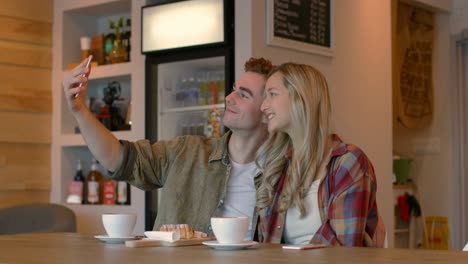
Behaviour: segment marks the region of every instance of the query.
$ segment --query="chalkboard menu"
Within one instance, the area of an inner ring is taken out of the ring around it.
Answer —
[[[273,11],[273,36],[291,40],[327,47],[331,47],[330,32],[331,23],[330,0],[274,0]]]

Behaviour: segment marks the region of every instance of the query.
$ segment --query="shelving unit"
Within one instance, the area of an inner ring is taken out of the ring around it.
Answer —
[[[414,220],[414,217],[411,217],[408,223],[403,222],[399,220],[399,213],[397,209],[397,197],[406,193],[413,195],[415,195],[417,188],[414,183],[409,183],[405,184],[393,184],[393,190],[395,205],[394,203],[395,209],[395,224],[394,233],[395,237],[394,246],[397,248],[410,248],[415,242],[414,232],[410,232],[415,228],[415,223],[411,220]]]
[[[101,65],[92,68],[89,85],[88,95],[99,98],[102,96],[102,87],[106,86],[108,82],[116,80],[121,84],[122,92],[122,97],[132,104],[131,118],[132,124],[130,130],[112,132],[119,139],[135,140],[144,138],[145,125],[144,92],[145,87],[144,68],[144,57],[140,52],[140,15],[142,6],[146,4],[144,0],[62,0],[54,2],[54,31],[53,42],[54,48],[53,71],[53,88],[52,155],[52,185],[51,202],[63,204],[72,209],[77,216],[78,232],[90,235],[105,234],[101,221],[101,213],[134,213],[138,215],[137,223],[134,234],[142,234],[144,230],[144,192],[133,187],[131,189],[131,205],[70,205],[65,203],[66,197],[67,185],[74,177],[76,159],[82,159],[85,176],[89,171],[92,155],[88,149],[81,135],[75,132],[76,123],[69,112],[65,101],[61,84],[62,77],[66,72],[69,64],[80,63],[80,37],[97,35],[102,33],[109,32],[109,19],[116,21],[120,17],[131,18],[132,22],[131,29],[132,34],[131,45],[130,62],[108,65]]]
[[[416,190],[416,185],[413,183],[408,183],[406,184],[393,184],[393,190],[396,190],[411,191],[411,192]]]

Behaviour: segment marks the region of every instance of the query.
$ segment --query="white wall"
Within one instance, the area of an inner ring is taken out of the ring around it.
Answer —
[[[393,216],[392,175],[392,118],[391,89],[392,85],[391,74],[391,7],[390,0],[369,0],[335,1],[333,26],[335,57],[331,58],[266,45],[266,5],[265,0],[236,1],[236,12],[244,12],[236,14],[236,59],[236,70],[241,70],[242,61],[251,56],[269,58],[276,64],[288,61],[311,64],[323,72],[327,78],[330,88],[334,120],[336,131],[345,141],[359,146],[367,153],[374,165],[378,181],[378,198],[379,208],[387,227],[389,245],[393,246],[393,228],[394,220]],[[243,16],[252,16],[250,25],[245,24]],[[251,30],[251,36],[246,36],[245,32]]]
[[[452,132],[450,118],[447,117],[450,100],[449,73],[450,54],[449,15],[446,13],[439,13],[435,15],[436,32],[433,50],[433,83],[434,105],[433,121],[429,127],[421,129],[409,129],[404,127],[398,122],[394,128],[394,148],[397,153],[412,156],[414,160],[411,165],[410,177],[414,180],[417,186],[423,211],[426,216],[435,215],[447,216],[451,222],[451,188],[452,184],[451,161],[452,144],[451,137]],[[414,142],[428,142],[430,138],[440,140],[440,149],[435,153],[420,153],[413,151]]]
[[[463,29],[468,29],[468,1],[464,0],[454,0],[453,5],[453,9],[451,13],[450,20],[450,31],[452,34],[456,34],[460,33]]]
[[[454,0],[453,4],[453,8],[452,12],[450,16],[450,30],[452,38],[460,33],[464,30],[468,29],[468,1],[464,0]],[[468,236],[467,230],[465,230],[465,233],[460,232],[462,221],[466,222],[465,223],[465,227],[468,223],[468,220],[466,214],[464,219],[460,211],[456,207],[452,206],[452,215],[454,219],[452,222],[452,226],[460,229],[456,230],[459,232],[453,232],[453,239],[455,243],[457,249],[459,249],[468,242],[467,238]],[[460,188],[458,185],[459,181],[456,181],[459,179],[454,179],[452,186],[452,192],[459,195],[457,196],[452,195],[453,199],[457,199],[451,204],[458,205],[458,202],[462,200],[460,193],[456,192],[462,188],[466,191],[468,188],[465,182],[465,186]],[[451,69],[455,69],[455,58],[451,56]],[[453,86],[452,89],[455,89],[456,82],[454,81],[450,84]],[[465,68],[466,66],[467,56],[465,53]],[[453,176],[456,177],[455,173],[459,171],[454,170]],[[465,195],[465,203],[468,202],[466,199],[466,192]],[[460,177],[464,177],[464,175],[459,175]],[[455,77],[454,73],[451,77]],[[465,72],[465,76],[467,75]],[[465,139],[466,141],[466,134]],[[457,161],[456,159],[453,160]]]
[[[451,245],[452,250],[461,248],[458,210],[454,205],[457,198],[454,194],[456,190],[455,171],[453,167],[453,148],[454,144],[453,137],[453,125],[451,116],[452,88],[450,66],[453,62],[450,56],[450,45],[451,32],[458,32],[462,28],[468,28],[468,19],[466,15],[468,10],[468,2],[464,0],[456,0],[452,1],[439,1],[445,4],[444,8],[438,7],[432,8],[435,12],[435,37],[433,51],[433,77],[434,99],[434,114],[432,124],[427,128],[415,130],[405,128],[397,123],[394,129],[394,148],[397,152],[412,155],[414,159],[410,174],[417,185],[423,212],[426,216],[433,215],[440,215],[449,217]],[[414,140],[427,143],[429,139],[440,139],[440,149],[435,153],[415,153],[413,147]],[[427,0],[417,0],[428,5],[435,4]]]

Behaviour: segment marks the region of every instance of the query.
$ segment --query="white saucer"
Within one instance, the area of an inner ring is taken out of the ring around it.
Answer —
[[[107,235],[96,235],[94,237],[104,242],[113,244],[126,243],[124,242],[128,240],[132,240],[139,239],[135,236],[117,237],[110,237]]]
[[[257,245],[258,245],[258,242],[254,241],[244,241],[240,243],[236,244],[221,244],[216,240],[212,240],[214,241],[209,241],[201,242],[205,245],[206,245],[215,249],[226,250],[235,250],[247,248]]]

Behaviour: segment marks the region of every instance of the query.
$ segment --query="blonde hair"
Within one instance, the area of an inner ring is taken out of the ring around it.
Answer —
[[[288,165],[288,177],[284,184],[279,206],[281,212],[298,205],[302,217],[305,213],[304,199],[312,183],[317,177],[320,165],[324,159],[327,151],[327,141],[330,134],[330,124],[331,108],[328,88],[325,77],[316,69],[308,65],[292,63],[286,63],[274,68],[269,77],[276,73],[281,74],[284,85],[289,93],[291,106],[289,110],[289,114],[294,133],[290,135],[282,132],[271,133],[268,139],[261,147],[257,153],[257,163],[262,168],[263,174],[262,182],[257,192],[257,206],[261,209],[271,205],[275,188],[286,165]],[[294,145],[294,149],[290,160],[285,158],[288,151]]]

